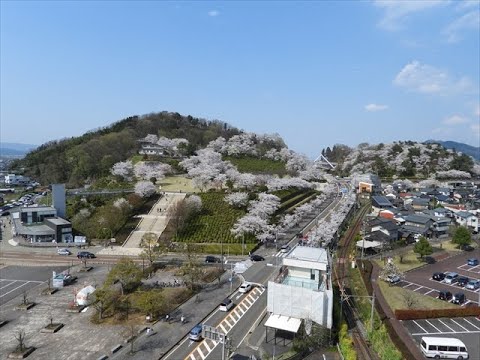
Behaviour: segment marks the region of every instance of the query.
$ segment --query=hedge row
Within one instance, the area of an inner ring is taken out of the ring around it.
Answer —
[[[399,320],[405,320],[428,319],[434,318],[453,317],[480,316],[480,307],[476,306],[474,307],[457,308],[449,309],[443,309],[423,310],[401,309],[395,310],[395,317]]]
[[[357,356],[352,338],[348,332],[347,324],[343,323],[340,328],[339,337],[339,346],[344,359],[345,360],[356,360]]]

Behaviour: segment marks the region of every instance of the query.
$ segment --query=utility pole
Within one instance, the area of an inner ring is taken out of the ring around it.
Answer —
[[[370,324],[370,331],[372,334],[373,330],[373,326],[374,314],[375,294],[375,290],[373,290],[372,297],[371,311]]]

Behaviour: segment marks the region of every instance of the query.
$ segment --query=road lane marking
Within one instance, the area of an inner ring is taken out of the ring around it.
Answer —
[[[1,298],[7,295],[28,284],[28,282],[26,282],[22,284],[12,290],[9,291],[1,295],[0,294],[0,298]]]
[[[416,291],[422,288],[423,288],[423,286],[419,286],[419,287],[412,291]]]
[[[414,323],[421,329],[426,333],[428,332],[420,325],[414,320],[413,319],[413,323]]]
[[[15,283],[16,282],[18,281],[15,280],[11,282],[4,286],[0,287],[0,290],[5,288]]]
[[[437,291],[433,289],[424,294],[425,295],[427,295],[434,291]]]

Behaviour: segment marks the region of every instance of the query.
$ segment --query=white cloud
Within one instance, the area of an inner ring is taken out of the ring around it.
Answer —
[[[423,64],[417,61],[413,61],[403,67],[403,69],[398,73],[393,81],[395,85],[420,93],[444,95],[454,93],[470,92],[472,88],[472,82],[466,77],[462,77],[457,79],[450,76],[447,71],[437,68],[427,64]]]
[[[436,128],[432,129],[432,133],[438,136],[450,136],[451,134],[451,130],[446,128],[440,127],[438,128]]]
[[[209,16],[211,17],[215,17],[221,14],[220,13],[218,10],[217,10],[210,10],[208,13]]]
[[[379,8],[383,9],[384,13],[383,16],[378,25],[383,29],[392,31],[402,29],[402,24],[406,18],[413,14],[439,6],[443,6],[449,3],[448,1],[442,0],[375,0],[374,5]]]
[[[477,9],[480,5],[480,4],[479,0],[463,0],[458,2],[457,3],[456,10],[463,10],[468,9],[472,7],[477,7]]]
[[[461,38],[461,33],[470,30],[476,30],[477,32],[480,28],[480,10],[475,10],[467,13],[458,18],[449,24],[443,31],[443,33],[446,37],[448,42],[458,42]]]
[[[372,103],[364,106],[365,110],[371,112],[375,112],[382,111],[388,109],[388,107],[387,105],[383,105]]]
[[[469,120],[466,118],[459,115],[453,115],[449,117],[444,119],[443,124],[448,125],[457,125],[467,123]]]

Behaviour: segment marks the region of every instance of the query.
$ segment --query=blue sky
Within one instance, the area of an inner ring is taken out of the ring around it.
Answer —
[[[265,133],[278,132],[292,149],[314,157],[325,147],[340,143],[352,146],[362,142],[377,143],[398,140],[453,140],[479,146],[480,103],[479,96],[480,68],[480,1],[389,1],[251,2],[145,2],[1,1],[1,47],[0,51],[1,113],[1,141],[39,144],[51,140],[78,135],[129,116],[165,110],[225,121],[244,130]]]

